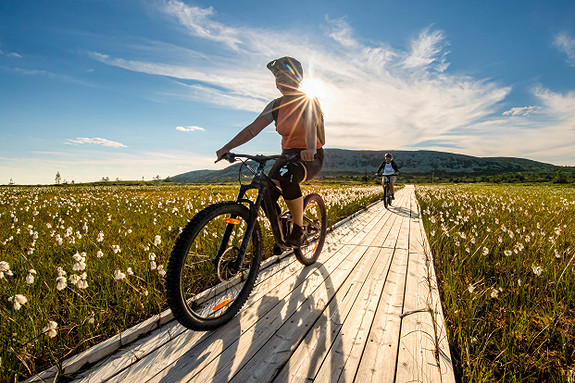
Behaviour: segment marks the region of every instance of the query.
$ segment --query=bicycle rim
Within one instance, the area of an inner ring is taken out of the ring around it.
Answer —
[[[188,328],[196,330],[208,330],[217,328],[233,318],[246,301],[254,285],[259,269],[261,254],[261,234],[259,224],[256,222],[246,253],[244,261],[238,271],[233,266],[233,262],[237,259],[242,241],[248,225],[249,211],[245,206],[234,202],[225,202],[209,206],[199,213],[190,221],[176,242],[169,261],[166,285],[168,303],[178,321]],[[229,233],[224,243],[226,229]]]
[[[327,229],[327,215],[324,201],[319,194],[313,193],[306,196],[304,200],[304,228],[306,236],[305,244],[299,248],[295,248],[294,252],[299,262],[305,265],[310,265],[316,262],[322,250],[325,240]]]

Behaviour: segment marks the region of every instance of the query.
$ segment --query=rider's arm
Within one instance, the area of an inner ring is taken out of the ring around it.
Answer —
[[[396,173],[399,173],[399,170],[397,165],[392,159],[391,163],[393,168]]]
[[[382,170],[385,165],[385,161],[381,163],[376,172],[376,174],[379,174],[381,170]]]
[[[317,128],[318,118],[316,109],[314,104],[315,100],[310,100],[307,106],[304,123],[305,128],[306,150],[302,151],[300,154],[301,159],[305,161],[313,161],[315,155],[317,150]]]
[[[216,152],[217,158],[216,162],[222,159],[223,155],[229,152],[233,149],[249,141],[261,132],[264,128],[270,124],[270,121],[263,115],[259,115],[251,124],[247,126],[241,131],[230,141],[220,149]]]

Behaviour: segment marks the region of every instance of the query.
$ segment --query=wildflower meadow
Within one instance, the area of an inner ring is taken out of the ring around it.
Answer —
[[[164,279],[168,258],[176,238],[188,221],[202,208],[218,201],[235,199],[238,185],[86,186],[19,187],[1,187],[0,193],[0,381],[17,381],[58,363],[166,309],[164,290]],[[318,191],[326,202],[330,225],[381,197],[381,186],[352,186],[312,184],[305,187],[307,192]],[[273,240],[269,238],[269,222],[262,219],[260,223],[267,238],[265,254],[270,255]]]
[[[573,382],[575,377],[575,208],[575,189],[561,186],[446,185],[442,186],[418,186],[416,190],[435,263],[449,338],[457,372],[463,381],[474,382]]]

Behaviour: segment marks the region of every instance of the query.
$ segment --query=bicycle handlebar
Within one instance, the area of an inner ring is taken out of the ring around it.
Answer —
[[[246,158],[255,161],[259,163],[263,163],[271,160],[275,160],[283,156],[281,155],[268,155],[270,156],[262,155],[238,154],[230,152],[223,155],[222,158],[226,160],[231,163],[235,162],[237,158]],[[287,160],[292,160],[298,157],[295,155],[291,155],[287,157]]]

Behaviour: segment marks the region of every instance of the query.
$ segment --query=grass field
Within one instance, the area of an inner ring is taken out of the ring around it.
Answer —
[[[180,231],[191,217],[204,207],[217,201],[236,199],[237,185],[166,185],[162,186],[78,186],[46,187],[0,187],[0,381],[7,382],[23,379],[94,345],[166,309],[164,293],[164,277],[170,252]],[[316,191],[322,194],[326,203],[330,225],[364,207],[381,196],[381,186],[312,184],[305,187],[306,192]],[[270,256],[273,243],[267,223],[263,222],[265,254]]]
[[[442,186],[418,186],[416,190],[435,262],[452,351],[456,361],[456,370],[464,382],[574,382],[575,373],[575,189],[555,186],[446,185]]]

